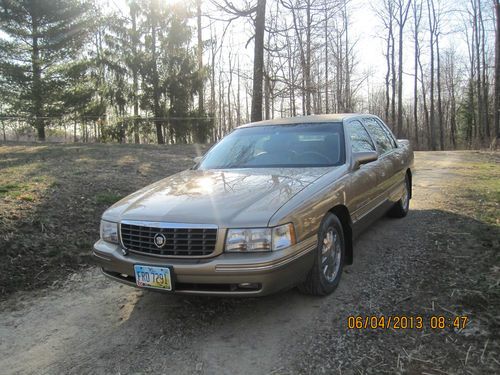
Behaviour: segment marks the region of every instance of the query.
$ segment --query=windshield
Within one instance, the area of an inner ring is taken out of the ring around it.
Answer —
[[[345,158],[343,128],[341,123],[313,123],[306,124],[267,126],[260,126],[237,129],[223,139],[206,154],[197,169],[257,168],[274,167],[321,167],[343,165]]]

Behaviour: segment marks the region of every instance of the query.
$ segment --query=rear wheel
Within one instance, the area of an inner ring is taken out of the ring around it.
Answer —
[[[411,187],[410,182],[408,175],[406,175],[405,178],[404,190],[403,194],[401,198],[392,208],[389,212],[390,216],[398,218],[402,218],[406,216],[409,210],[410,192]]]
[[[300,290],[305,293],[319,296],[323,296],[331,293],[335,290],[339,283],[343,268],[345,253],[345,244],[342,225],[340,221],[335,215],[328,213],[323,220],[318,233],[318,244],[315,253],[314,265],[310,271],[305,282],[299,286]]]

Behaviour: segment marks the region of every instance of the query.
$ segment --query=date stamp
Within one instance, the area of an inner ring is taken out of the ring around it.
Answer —
[[[466,316],[458,316],[448,317],[441,315],[424,316],[414,315],[377,315],[357,316],[353,315],[347,318],[347,329],[370,330],[386,330],[390,329],[397,330],[402,330],[413,329],[422,330],[428,328],[434,330],[455,329],[457,330],[465,328],[469,322],[469,318]]]

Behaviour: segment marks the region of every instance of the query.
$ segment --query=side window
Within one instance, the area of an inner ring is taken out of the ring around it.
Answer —
[[[355,120],[348,124],[347,128],[348,128],[353,152],[374,151],[376,150],[371,140],[369,135],[366,130],[360,122]]]
[[[365,118],[364,121],[365,126],[372,136],[377,145],[378,150],[380,155],[384,154],[394,148],[393,141],[389,137],[386,132],[381,126],[381,125],[377,123],[375,119],[371,118]]]
[[[381,120],[377,119],[375,119],[378,124],[380,124],[385,131],[386,133],[389,137],[393,146],[393,148],[398,148],[396,140],[393,134],[390,130],[386,124],[384,124]]]

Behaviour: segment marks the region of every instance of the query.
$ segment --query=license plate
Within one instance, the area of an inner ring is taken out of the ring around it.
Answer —
[[[161,289],[172,291],[172,286],[170,269],[166,267],[160,267],[140,265],[134,265],[135,277],[137,286],[141,287]]]

